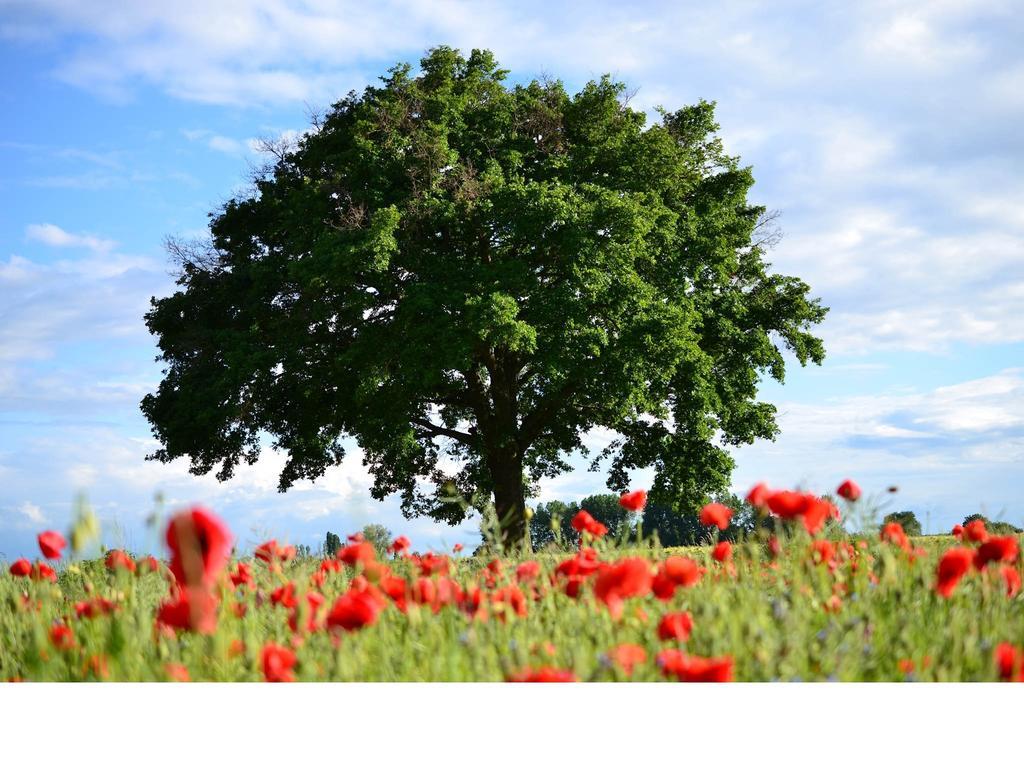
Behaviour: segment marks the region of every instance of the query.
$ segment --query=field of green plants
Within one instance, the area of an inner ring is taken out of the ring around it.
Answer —
[[[382,552],[356,534],[330,558],[295,557],[294,549],[269,540],[243,559],[232,556],[232,534],[212,512],[198,507],[175,514],[165,528],[169,559],[137,558],[117,549],[88,560],[74,557],[96,533],[93,519],[81,517],[70,533],[70,545],[58,531],[40,533],[41,559],[7,564],[0,578],[0,679],[11,681],[889,681],[998,681],[1022,677],[1024,626],[1018,537],[990,535],[982,522],[953,530],[955,536],[907,538],[897,523],[863,535],[843,535],[823,523],[840,512],[829,502],[810,494],[757,488],[748,497],[771,523],[744,541],[665,551],[652,540],[608,542],[600,523],[582,511],[572,521],[581,538],[578,551],[511,555],[416,552],[403,536]],[[731,510],[711,504],[700,514],[711,539],[727,524]],[[643,499],[626,495],[623,506],[641,507]],[[851,512],[859,492],[844,506]]]

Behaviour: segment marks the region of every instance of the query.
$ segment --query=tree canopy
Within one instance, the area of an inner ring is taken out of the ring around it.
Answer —
[[[667,112],[654,124],[628,105],[624,86],[605,76],[572,95],[555,79],[510,86],[490,52],[436,48],[427,53],[418,72],[399,64],[377,85],[341,99],[294,147],[280,147],[275,161],[252,185],[211,215],[209,245],[182,249],[177,292],[154,301],[145,321],[158,341],[165,378],[141,405],[161,446],[151,457],[165,462],[187,455],[194,473],[229,478],[240,461],[255,462],[266,434],[287,457],[278,487],[317,477],[344,458],[343,439],[354,437],[374,478],[373,497],[401,494],[404,513],[459,522],[467,506],[439,500],[436,487],[490,498],[509,542],[526,534],[525,501],[531,484],[564,471],[588,430],[605,427],[618,436],[595,460],[610,459],[609,489],[624,491],[635,468],[656,468],[652,497],[676,509],[696,509],[711,493],[726,489],[733,464],[726,447],[776,435],[775,408],[756,399],[762,374],[783,381],[786,349],[802,364],[823,361],[823,344],[811,331],[827,312],[801,279],[771,273],[764,259],[763,208],[747,202],[753,172],[723,150],[709,101]]]

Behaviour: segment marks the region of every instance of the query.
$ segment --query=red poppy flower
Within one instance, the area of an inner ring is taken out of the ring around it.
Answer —
[[[755,485],[748,493],[745,499],[752,506],[756,508],[762,508],[766,506],[768,498],[772,493],[766,484],[762,482]]]
[[[950,597],[961,579],[969,570],[972,564],[974,556],[973,551],[967,548],[952,548],[943,554],[938,566],[936,590],[940,596],[946,598]]]
[[[636,665],[645,663],[647,659],[646,650],[641,646],[633,644],[621,644],[611,649],[607,655],[609,660],[620,668],[626,676],[631,676]]]
[[[848,501],[855,502],[861,497],[861,489],[854,481],[847,479],[842,482],[837,489],[837,494]]]
[[[516,578],[518,582],[523,583],[531,582],[539,576],[540,572],[540,564],[535,561],[526,561],[517,565],[516,572]]]
[[[376,561],[376,552],[371,542],[358,541],[341,548],[337,553],[337,559],[345,563],[350,566],[354,567],[358,564],[365,566]]]
[[[136,561],[136,564],[140,572],[144,573],[147,572],[158,572],[160,569],[160,563],[154,556],[149,555]]]
[[[251,589],[255,587],[255,580],[252,572],[251,567],[248,563],[238,562],[236,566],[235,571],[230,574],[229,578],[233,586],[238,587],[244,585]]]
[[[295,593],[295,585],[291,581],[271,591],[271,604],[278,605],[290,609],[294,608],[298,603]]]
[[[972,542],[983,542],[989,539],[984,520],[976,519],[971,521],[963,527],[963,531],[967,539]]]
[[[255,558],[264,562],[269,563],[273,562],[278,556],[278,546],[276,540],[272,539],[262,543],[255,548],[254,553]]]
[[[169,567],[179,584],[186,586],[209,586],[213,584],[230,559],[231,537],[229,530],[220,519],[207,509],[198,506],[177,514],[170,520],[166,534],[166,541],[172,555]]]
[[[816,563],[820,564],[833,565],[835,559],[836,553],[834,544],[828,540],[815,540],[811,546],[812,558]]]
[[[349,632],[357,630],[375,623],[380,612],[384,608],[383,596],[368,587],[360,588],[352,588],[338,598],[332,607],[326,619],[327,626],[332,629],[339,628]]]
[[[721,541],[713,549],[711,555],[713,559],[719,562],[724,562],[730,560],[732,556],[732,546],[730,542],[726,541]]]
[[[1000,570],[1001,575],[1004,581],[1006,588],[1007,596],[1012,598],[1020,591],[1022,584],[1021,575],[1017,568],[1011,565],[1003,565]]]
[[[647,501],[647,490],[636,490],[623,494],[620,498],[619,502],[622,507],[633,513],[637,513],[642,511],[646,505]]]
[[[764,498],[765,504],[773,514],[783,519],[793,519],[804,514],[808,501],[808,494],[804,494],[786,490],[769,492]]]
[[[729,507],[719,503],[711,503],[703,507],[700,513],[700,524],[707,526],[716,526],[721,530],[728,528],[731,517],[733,513]]]
[[[185,665],[178,663],[167,663],[164,667],[165,673],[170,681],[179,682],[190,682],[191,679],[189,674],[188,669]]]
[[[733,678],[733,659],[728,656],[713,658],[704,658],[693,656],[688,656],[677,649],[667,649],[657,654],[657,662],[666,676],[675,676],[680,682],[731,682]]]
[[[76,602],[74,606],[75,613],[77,618],[86,618],[91,619],[95,617],[112,613],[117,607],[116,603],[108,599],[100,597],[96,597],[89,600]]]
[[[491,605],[498,617],[504,620],[506,612],[511,612],[521,618],[526,617],[528,612],[526,598],[517,585],[510,585],[494,592],[491,596]]]
[[[44,557],[48,559],[60,559],[63,548],[67,546],[66,540],[59,532],[50,530],[40,533],[37,538],[40,549]]]
[[[268,642],[261,651],[261,659],[265,680],[269,682],[294,682],[295,678],[292,671],[296,662],[296,656],[291,649]]]
[[[689,637],[693,627],[693,622],[692,617],[689,612],[678,612],[674,613],[668,613],[664,615],[659,623],[657,630],[659,639],[664,640],[675,640],[685,642]]]
[[[57,578],[57,574],[50,566],[43,562],[41,561],[35,563],[31,575],[32,580],[39,581],[46,580],[56,584]]]
[[[962,539],[964,533],[964,529],[962,525],[957,524],[952,527],[951,535],[958,539]]]
[[[817,534],[823,527],[826,519],[830,517],[838,519],[839,515],[836,507],[830,503],[808,493],[806,506],[801,519],[804,526],[808,533],[813,536]]]
[[[585,510],[581,510],[572,518],[571,525],[576,531],[581,533],[586,532],[597,538],[604,536],[608,530],[606,526],[594,518],[590,513]]]
[[[135,561],[126,553],[123,550],[115,549],[108,552],[105,561],[106,568],[111,571],[116,571],[120,569],[126,570],[134,574],[137,567]]]
[[[583,582],[597,571],[600,565],[596,558],[596,553],[591,549],[585,548],[573,557],[563,561],[556,568],[554,578],[564,581],[564,590],[566,595],[573,598],[578,597]]]
[[[191,631],[206,635],[213,634],[217,627],[217,598],[209,591],[201,587],[182,587],[157,609],[157,625],[173,629]]]
[[[566,670],[557,669],[552,667],[542,667],[535,670],[530,668],[525,669],[508,677],[507,682],[528,683],[559,683],[576,682],[577,678],[573,672]]]
[[[75,646],[75,640],[74,633],[71,627],[63,624],[57,624],[50,627],[49,632],[49,638],[52,645],[59,650],[69,650]]]
[[[689,558],[680,556],[669,556],[660,566],[652,584],[652,590],[657,597],[662,600],[668,600],[673,596],[676,588],[680,586],[689,587],[694,585],[701,579],[701,570],[697,562]]]
[[[400,535],[394,539],[388,548],[388,552],[398,555],[406,551],[410,548],[411,544],[410,540],[405,535]]]
[[[28,577],[32,570],[32,564],[28,559],[22,558],[13,562],[9,569],[10,574],[17,577]]]
[[[428,576],[436,574],[441,574],[448,575],[450,564],[448,557],[429,552],[422,556],[413,558],[414,564],[419,568],[421,575]]]
[[[911,546],[909,540],[904,530],[900,524],[896,522],[891,522],[884,525],[880,534],[880,540],[883,542],[888,542],[906,551],[910,552]]]
[[[982,569],[990,562],[998,562],[1013,563],[1017,558],[1020,550],[1016,536],[991,537],[980,545],[975,553],[974,562],[976,568]]]
[[[463,546],[461,543],[457,543],[452,547],[453,552],[457,554],[463,550]]]
[[[994,652],[994,659],[998,669],[1001,681],[1024,682],[1024,653],[1009,643],[1004,642],[998,644]]]
[[[614,619],[621,618],[625,598],[647,595],[651,590],[653,578],[649,561],[643,558],[625,558],[613,564],[607,564],[600,567],[594,587],[594,593],[597,599],[605,604]]]
[[[306,630],[309,632],[315,632],[320,626],[320,620],[319,613],[320,609],[327,600],[321,593],[310,591],[305,596],[307,607]],[[297,604],[292,609],[288,619],[288,625],[292,632],[299,632],[299,609]]]

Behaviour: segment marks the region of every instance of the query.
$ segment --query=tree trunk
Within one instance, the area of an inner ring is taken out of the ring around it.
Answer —
[[[501,533],[501,546],[507,552],[529,547],[529,540],[525,510],[525,492],[522,457],[516,451],[501,451],[493,459],[490,466],[494,487],[494,498],[495,510]]]

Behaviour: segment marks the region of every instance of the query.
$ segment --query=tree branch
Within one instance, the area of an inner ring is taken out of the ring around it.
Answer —
[[[434,424],[430,421],[416,418],[411,418],[410,423],[428,430],[432,436],[446,436],[468,445],[472,445],[474,442],[473,436],[467,433]]]

